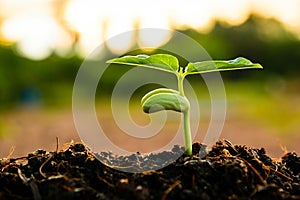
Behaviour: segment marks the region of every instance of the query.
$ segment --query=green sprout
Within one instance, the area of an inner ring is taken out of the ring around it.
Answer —
[[[185,150],[187,155],[192,155],[192,143],[190,125],[190,104],[184,93],[183,80],[187,75],[196,74],[200,74],[210,72],[255,68],[262,68],[261,64],[254,63],[242,57],[231,60],[213,60],[191,63],[184,67],[180,66],[178,59],[174,56],[167,54],[161,54],[147,55],[141,54],[143,55],[130,56],[126,56],[109,60],[107,63],[111,63],[145,67],[163,71],[172,73],[176,75],[178,82],[178,91],[166,88],[161,88],[151,91],[144,96],[141,101],[144,113],[152,113],[164,110],[171,110],[183,113]]]

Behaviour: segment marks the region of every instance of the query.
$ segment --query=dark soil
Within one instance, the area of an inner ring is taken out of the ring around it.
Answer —
[[[201,144],[197,143],[193,144],[193,157],[182,155],[177,160],[166,167],[157,171],[151,170],[151,165],[157,164],[157,159],[162,157],[171,158],[178,156],[182,149],[176,145],[171,152],[162,152],[158,154],[143,155],[139,154],[117,157],[107,153],[100,153],[103,159],[109,158],[112,165],[107,166],[98,161],[87,149],[82,143],[74,143],[59,151],[49,152],[38,150],[20,158],[7,158],[1,159],[0,184],[0,199],[65,199],[97,199],[101,200],[110,199],[163,199],[274,199],[300,199],[300,157],[295,153],[286,153],[281,160],[274,160],[268,156],[263,148],[256,149],[245,146],[233,145],[227,140],[217,142],[209,153],[203,158],[198,157]],[[122,162],[126,162],[127,168],[140,169],[139,159],[149,160],[149,171],[141,173],[129,173],[113,169],[113,165]]]

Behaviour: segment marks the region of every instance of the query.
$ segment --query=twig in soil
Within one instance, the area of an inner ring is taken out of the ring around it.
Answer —
[[[280,147],[283,152],[284,155],[288,153],[288,151],[286,147],[287,146],[285,146],[280,143]]]
[[[53,155],[52,153],[47,160],[41,165],[39,169],[39,173],[45,178],[47,178],[47,175],[46,177],[45,173],[42,172],[42,168],[52,159]]]
[[[246,163],[249,168],[253,171],[262,183],[264,185],[266,185],[266,181],[265,181],[257,170],[246,160],[242,158],[239,159],[241,159]]]
[[[22,173],[20,169],[18,167],[18,174],[20,179],[26,184],[28,183],[27,179]]]
[[[25,178],[27,177],[21,173],[23,172],[19,169],[21,168],[18,168],[18,174],[20,178],[24,183],[24,184],[28,185],[28,183],[30,187],[33,194],[34,200],[41,200],[41,196],[39,192],[39,190],[37,184],[33,181],[34,179],[33,175],[32,177],[28,179],[29,178]]]
[[[60,138],[56,137],[56,154],[58,151],[59,143],[59,139]]]
[[[293,181],[293,179],[282,173],[281,172],[274,169],[270,167],[270,168],[273,172],[277,173],[282,176],[291,181]]]
[[[271,170],[276,173],[282,176],[291,181],[293,181],[293,179],[282,173],[283,172],[278,171],[278,169],[277,165],[275,165],[276,169],[270,168],[272,167],[267,166],[263,163],[261,164],[269,170],[269,172],[270,174],[270,170]],[[280,171],[282,169],[284,165],[279,169]],[[269,177],[269,173],[268,175]]]
[[[233,144],[229,141],[225,139],[224,141],[227,146],[231,148],[231,150],[233,150],[237,155],[238,153],[239,152],[235,149],[234,145],[231,145]]]
[[[15,146],[12,146],[9,151],[9,153],[7,157],[8,160],[10,160],[11,156],[13,153],[15,149]]]
[[[109,186],[113,188],[114,187],[116,187],[111,183],[110,183],[99,175],[100,174],[97,174],[97,178],[101,181],[108,185]]]
[[[11,161],[11,156],[13,153],[15,148],[13,145],[10,149],[8,154],[6,158],[1,159],[0,163],[3,167],[4,166],[10,163]]]
[[[110,165],[104,162],[101,162],[102,164],[110,168],[118,170],[119,169],[131,169],[135,167],[136,166],[122,166],[114,165]]]
[[[72,139],[70,142],[66,143],[64,143],[62,147],[62,151],[64,151],[68,149],[69,147],[75,143]]]
[[[161,199],[162,200],[166,200],[166,199],[168,195],[175,187],[181,183],[182,182],[178,180],[174,182],[164,193]]]
[[[15,146],[12,146],[9,151],[9,153],[6,158],[0,159],[0,165],[2,169],[0,170],[2,171],[11,163],[18,160],[25,159],[28,157],[26,156],[25,156],[17,158],[11,158],[12,155],[15,149]]]

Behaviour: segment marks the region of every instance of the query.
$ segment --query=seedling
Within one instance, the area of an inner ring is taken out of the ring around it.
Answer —
[[[188,75],[197,74],[220,71],[255,68],[262,68],[261,64],[254,63],[242,57],[239,57],[233,60],[213,60],[191,63],[184,67],[180,66],[177,58],[168,54],[162,54],[146,55],[131,56],[126,56],[109,60],[108,63],[112,63],[128,65],[145,67],[163,71],[172,73],[176,75],[178,82],[178,91],[166,88],[160,88],[149,92],[142,98],[141,102],[144,112],[148,113],[152,113],[164,110],[171,110],[183,113],[185,150],[187,155],[192,155],[192,143],[190,127],[190,104],[184,93],[183,80]]]

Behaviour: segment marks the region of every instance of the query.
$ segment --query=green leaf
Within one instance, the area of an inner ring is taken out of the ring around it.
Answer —
[[[231,70],[244,69],[258,68],[261,69],[263,68],[260,64],[256,63],[252,63],[251,61],[247,59],[242,57],[238,57],[237,59],[225,61],[223,60],[215,60],[199,62],[194,63],[190,63],[188,64],[187,69],[185,73],[186,75],[191,74],[198,74],[210,72],[221,71]]]
[[[126,56],[119,58],[115,58],[108,61],[107,62],[107,63],[126,64],[124,65],[140,66],[169,72],[176,73],[179,67],[178,59],[175,57],[171,55],[167,54],[155,54],[150,56],[142,54],[143,55],[131,56]]]
[[[153,90],[144,95],[141,101],[142,106],[147,99],[155,94],[162,93],[168,93],[179,94],[179,92],[175,90],[166,88],[160,88]]]
[[[179,112],[185,112],[189,109],[190,105],[188,99],[185,97],[175,93],[163,92],[159,93],[157,93],[152,95],[146,99],[142,105],[144,113],[152,113],[157,112],[163,110],[171,110]]]

